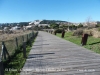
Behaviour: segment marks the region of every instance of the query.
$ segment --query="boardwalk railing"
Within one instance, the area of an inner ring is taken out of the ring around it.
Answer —
[[[4,70],[3,59],[5,61],[10,59],[11,60],[10,58],[15,52],[18,48],[23,49],[23,58],[26,58],[26,44],[30,44],[28,45],[32,46],[32,40],[34,40],[38,34],[38,31],[34,33],[33,30],[32,32],[26,35],[21,36],[17,37],[13,40],[7,41],[2,41],[2,47],[1,45],[2,48],[0,58],[0,75],[4,75]]]

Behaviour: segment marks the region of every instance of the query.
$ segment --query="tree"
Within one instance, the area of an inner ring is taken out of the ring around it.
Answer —
[[[48,26],[44,26],[45,30],[46,29],[50,28]]]
[[[40,26],[40,29],[43,29],[43,26]]]
[[[68,26],[69,28],[69,30],[72,30],[72,25]]]
[[[96,24],[96,27],[100,27],[100,24]]]
[[[33,29],[36,30],[38,30],[39,29],[38,25],[35,25]]]
[[[93,27],[92,21],[93,22],[91,17],[89,16],[86,20],[87,27],[89,28]]]
[[[96,27],[100,27],[100,21],[97,21],[96,23]]]
[[[80,23],[77,27],[79,28],[83,27],[83,24]]]
[[[20,27],[27,26],[29,25],[29,22],[21,22],[19,23]]]
[[[62,28],[67,29],[69,27],[66,25],[60,25],[59,28]]]
[[[59,28],[59,25],[54,23],[49,25],[51,26],[50,27],[54,29],[55,29]]]
[[[72,24],[72,30],[76,29],[77,27],[76,26]]]
[[[62,24],[61,26],[60,24],[59,28],[63,28]]]

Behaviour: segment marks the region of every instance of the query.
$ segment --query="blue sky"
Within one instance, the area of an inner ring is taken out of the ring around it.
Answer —
[[[61,20],[73,22],[85,22],[86,20],[89,16],[91,17],[93,21],[100,21],[100,0],[0,0],[0,23],[5,23],[18,22],[22,22],[26,21],[25,22],[37,20],[37,19],[41,20],[45,19],[50,20]]]

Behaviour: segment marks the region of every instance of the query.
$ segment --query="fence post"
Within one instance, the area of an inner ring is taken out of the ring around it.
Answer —
[[[27,42],[28,40],[28,33],[27,35]]]
[[[32,32],[32,37],[34,40],[34,32]]]
[[[37,32],[36,31],[35,38],[37,36]]]
[[[22,40],[24,41],[24,36],[22,36]]]
[[[52,35],[52,30],[51,33]]]
[[[30,39],[32,35],[30,32]]]
[[[6,50],[5,45],[3,40],[2,45],[2,56],[4,56],[5,61],[6,59],[6,55],[5,48]]]
[[[30,46],[32,46],[32,38],[31,36],[29,40]]]
[[[23,57],[26,58],[26,42],[23,41]]]
[[[86,45],[88,37],[88,34],[83,34],[81,42],[82,46],[85,45]]]
[[[36,37],[36,33],[35,32],[34,37]]]
[[[62,35],[61,37],[64,38],[65,32],[65,30],[63,28]]]
[[[4,75],[4,68],[2,60],[3,54],[3,50],[4,44],[3,46],[4,42],[2,42],[2,51],[0,57],[0,75]]]
[[[29,33],[30,38],[31,37],[31,33]]]
[[[28,34],[29,38],[30,40],[30,34]]]
[[[4,75],[4,68],[2,60],[1,62],[1,57],[0,60],[0,75]]]
[[[27,42],[26,40],[27,44],[29,43],[28,38],[29,40],[28,35],[27,33]]]
[[[18,49],[18,38],[16,36],[16,45]]]
[[[2,43],[2,56],[4,56],[5,61],[6,59],[6,53],[8,56],[9,59],[10,57],[6,47],[4,43],[4,40]]]
[[[32,34],[31,32],[31,36],[32,38]]]
[[[37,33],[36,37],[38,35],[38,31]]]
[[[53,33],[56,35],[56,32]]]

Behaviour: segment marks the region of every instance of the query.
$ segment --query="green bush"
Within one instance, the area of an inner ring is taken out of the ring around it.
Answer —
[[[58,33],[62,33],[62,30],[64,29],[56,29],[55,32]]]
[[[100,31],[100,27],[99,26],[98,31]]]

